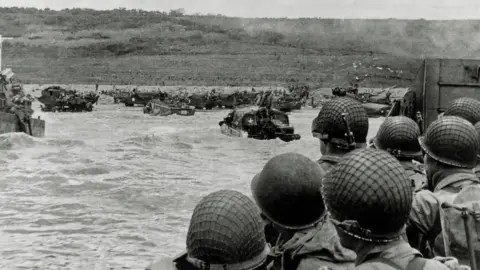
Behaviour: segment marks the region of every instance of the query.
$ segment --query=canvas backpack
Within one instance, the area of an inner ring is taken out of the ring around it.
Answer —
[[[469,265],[472,270],[479,270],[480,262],[480,185],[470,185],[463,188],[459,193],[455,194],[453,199],[448,202],[442,202],[440,210],[440,216],[442,227],[442,233],[446,256],[456,257],[461,265]]]

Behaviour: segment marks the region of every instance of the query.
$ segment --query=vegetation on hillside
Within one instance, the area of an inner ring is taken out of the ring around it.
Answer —
[[[4,64],[13,67],[25,82],[47,82],[86,83],[100,81],[104,83],[237,85],[246,84],[281,84],[289,77],[295,77],[317,86],[331,86],[337,84],[348,84],[356,80],[371,86],[385,86],[389,84],[408,85],[416,73],[419,63],[418,59],[426,56],[439,57],[473,57],[480,52],[480,21],[440,21],[364,20],[310,19],[258,19],[232,18],[219,15],[184,15],[181,9],[168,12],[154,12],[120,9],[101,11],[86,9],[69,9],[58,11],[29,8],[0,8],[0,34],[16,38],[4,44]]]

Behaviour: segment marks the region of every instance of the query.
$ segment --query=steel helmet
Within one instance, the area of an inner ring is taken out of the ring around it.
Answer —
[[[239,192],[231,190],[221,190],[212,193],[203,198],[194,209],[187,235],[187,249],[188,257],[193,261],[199,261],[206,265],[212,266],[223,267],[222,269],[228,269],[247,270],[254,269],[265,263],[269,250],[264,233],[264,226],[259,209],[251,199]]]
[[[348,97],[339,97],[330,100],[325,103],[317,116],[312,123],[312,133],[317,137],[325,141],[332,143],[343,145],[348,143],[346,136],[347,131],[344,123],[342,114],[346,114],[346,118],[349,128],[353,134],[356,143],[366,143],[368,132],[369,122],[367,113],[360,102]]]
[[[345,155],[343,160],[327,173],[323,181],[322,191],[327,208],[331,215],[332,221],[338,228],[359,239],[374,242],[389,242],[399,238],[408,219],[412,204],[413,195],[410,181],[407,177],[404,169],[398,160],[385,151],[371,148],[355,150]]]
[[[460,117],[468,121],[473,125],[480,121],[480,101],[478,100],[466,97],[462,97],[455,100],[447,107],[443,115],[444,116],[455,116]]]
[[[474,126],[478,136],[478,137],[480,141],[480,122],[479,122],[474,125],[476,126]],[[477,156],[477,159],[480,159],[480,153],[476,154],[478,155]],[[479,151],[480,152],[480,148],[479,147]]]
[[[388,117],[380,126],[376,136],[373,140],[373,143],[377,149],[385,150],[394,156],[400,158],[412,158],[422,156],[422,151],[418,139],[420,135],[420,129],[417,123],[408,117],[402,116]]]
[[[315,225],[324,217],[325,211],[322,195],[320,190],[322,178],[325,174],[319,164],[302,155],[295,153],[285,153],[271,158],[266,164],[261,172],[254,177],[251,183],[251,188],[254,199],[265,216],[274,223],[284,228],[297,230],[311,227]]]
[[[474,126],[466,120],[462,118],[454,116],[443,116],[443,117],[433,122],[427,129],[425,136],[419,138],[419,142],[422,148],[430,157],[439,162],[452,166],[463,168],[474,168],[477,163],[477,154],[480,148],[478,136]]]

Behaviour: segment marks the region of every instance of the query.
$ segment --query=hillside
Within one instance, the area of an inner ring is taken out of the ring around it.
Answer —
[[[15,39],[4,42],[3,51],[4,66],[11,67],[23,82],[34,83],[83,83],[165,85],[281,85],[289,78],[297,78],[316,87],[326,87],[349,84],[357,78],[361,86],[378,87],[395,85],[404,86],[408,85],[417,72],[421,57],[438,57],[472,58],[480,53],[480,21],[454,21],[356,20],[318,19],[252,19],[218,16],[184,15],[181,11],[159,12],[119,9],[108,11],[97,11],[85,9],[73,9],[60,11],[16,8],[0,8],[0,33],[4,36],[11,36]]]

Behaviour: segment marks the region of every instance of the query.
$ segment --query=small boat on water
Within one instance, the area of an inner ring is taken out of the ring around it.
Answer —
[[[283,112],[290,112],[293,110],[301,110],[302,104],[302,102],[301,101],[293,100],[279,100],[273,104],[273,107]]]
[[[32,118],[33,110],[31,109],[32,101],[27,99],[23,100],[22,104],[16,103],[12,106],[12,97],[23,93],[23,88],[18,85],[12,85],[11,80],[14,74],[10,69],[6,69],[0,72],[0,134],[19,132],[23,132],[34,137],[45,137],[45,127],[46,125],[44,120]]]
[[[173,105],[167,104],[159,100],[151,100],[144,109],[144,113],[147,114],[147,113],[151,115],[152,116],[166,116],[174,114],[182,116],[193,116],[195,113],[195,109],[193,106],[183,105],[185,104],[179,105]]]
[[[135,91],[132,93],[123,94],[122,102],[128,107],[132,107],[138,104],[144,106],[146,106],[151,100],[156,99],[162,100],[165,99],[166,95],[165,93],[159,92],[139,92]]]
[[[41,103],[40,107],[43,112],[92,112],[94,107],[93,105],[97,102],[100,96],[95,93],[89,93],[85,95],[82,93],[78,94],[75,90],[68,90],[63,88],[59,86],[52,86],[45,89],[41,91],[41,96],[36,99]]]
[[[269,118],[262,116],[262,112],[258,106],[245,106],[247,107],[237,108],[231,111],[224,120],[219,122],[221,129],[221,133],[233,137],[238,137],[251,138],[261,140],[269,140],[278,138],[286,142],[289,142],[294,140],[298,140],[302,137],[294,132],[294,127],[290,126],[288,115],[280,110],[275,109],[271,109]]]

